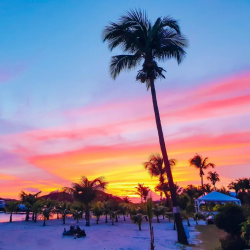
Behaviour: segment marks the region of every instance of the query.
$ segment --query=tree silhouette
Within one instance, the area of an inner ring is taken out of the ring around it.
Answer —
[[[166,78],[163,74],[165,70],[161,67],[159,67],[156,61],[164,61],[173,58],[180,64],[187,53],[183,49],[189,45],[185,37],[181,35],[180,29],[177,21],[168,16],[166,17],[159,17],[153,24],[148,18],[145,12],[138,10],[131,10],[119,18],[118,22],[112,22],[103,29],[103,42],[107,41],[111,51],[118,47],[127,54],[118,55],[111,58],[110,67],[110,74],[114,79],[124,70],[130,70],[137,67],[143,60],[142,69],[137,72],[136,80],[146,84],[147,89],[151,90],[153,104],[161,151],[168,178],[172,200],[174,208],[175,220],[177,225],[178,239],[179,243],[188,244],[187,238],[183,226],[174,188],[174,184],[165,144],[158,106],[154,82],[158,78]]]

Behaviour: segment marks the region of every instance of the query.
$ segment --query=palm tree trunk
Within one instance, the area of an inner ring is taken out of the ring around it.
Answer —
[[[201,173],[201,181],[202,191],[203,189],[203,175]]]
[[[44,221],[43,226],[45,226],[45,218]]]
[[[63,215],[63,224],[65,224],[65,219],[66,215],[64,213]]]
[[[150,81],[151,87],[151,91],[154,110],[156,123],[158,132],[160,146],[167,174],[169,185],[173,206],[173,210],[177,229],[178,238],[178,242],[182,243],[183,244],[188,244],[187,237],[185,233],[181,218],[175,190],[174,185],[172,174],[169,162],[165,144],[164,137],[162,129],[159,111],[157,101],[154,83],[154,79],[152,77]]]
[[[86,217],[86,226],[90,226],[90,219],[89,208],[90,207],[86,206],[85,219]]]
[[[12,211],[10,214],[10,222],[12,222]]]
[[[107,220],[107,214],[106,212],[106,216],[105,223],[109,222]]]
[[[30,212],[29,208],[27,208],[25,221],[29,221],[29,212]]]

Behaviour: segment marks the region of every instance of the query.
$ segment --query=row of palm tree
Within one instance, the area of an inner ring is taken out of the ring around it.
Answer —
[[[242,193],[246,193],[246,190],[249,194],[250,192],[250,178],[243,178],[241,179],[237,179],[236,181],[232,181],[228,186],[228,187],[230,190],[234,190],[236,194],[237,197],[239,195],[237,194],[241,191]]]
[[[159,177],[159,183],[155,188],[155,192],[160,192],[160,196],[162,201],[162,194],[164,193],[166,200],[166,205],[170,206],[170,197],[171,199],[170,191],[170,187],[167,176],[167,172],[164,163],[163,157],[160,156],[160,154],[151,154],[148,161],[143,163],[144,167],[149,173],[151,177]],[[189,160],[190,166],[194,166],[199,169],[199,173],[201,178],[201,186],[204,192],[208,189],[210,192],[211,188],[210,185],[203,183],[204,170],[210,167],[214,168],[215,164],[211,163],[207,163],[208,157],[203,159],[200,155],[196,154],[193,158]],[[214,187],[214,190],[216,190],[215,184],[220,181],[219,176],[217,172],[211,172],[211,170],[208,174],[207,179],[210,180]],[[150,189],[148,187],[144,187],[142,184],[138,184],[137,190],[136,194],[139,194],[142,200],[143,192],[146,192],[146,189]],[[174,184],[174,190],[177,195],[181,193],[182,189],[176,184]],[[176,159],[169,159],[169,165],[173,168],[176,164]],[[146,200],[146,197],[143,198]]]

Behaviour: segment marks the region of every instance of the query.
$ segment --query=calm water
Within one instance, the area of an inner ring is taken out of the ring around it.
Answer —
[[[10,216],[10,215],[11,214],[7,213],[0,212],[0,223],[3,222],[9,222]],[[20,221],[24,220],[26,215],[25,213],[21,214],[15,214],[13,213],[12,217],[12,221]],[[57,216],[55,215],[53,215],[51,219],[56,219]],[[32,213],[31,211],[29,216],[30,218],[32,217]],[[41,218],[39,217],[36,219],[38,220]]]
[[[9,222],[10,216],[10,214],[6,214],[2,212],[0,212],[0,222]],[[13,214],[12,216],[12,220],[15,221],[22,221],[22,219],[25,219],[25,214]]]

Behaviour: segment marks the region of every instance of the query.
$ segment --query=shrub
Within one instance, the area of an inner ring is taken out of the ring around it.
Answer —
[[[244,241],[240,238],[238,238],[234,236],[229,235],[224,238],[220,239],[221,245],[222,250],[243,250],[245,249],[245,245]]]
[[[239,205],[227,203],[227,204],[220,208],[219,210],[219,214],[216,215],[215,219],[215,223],[218,228],[222,229],[228,233],[232,236],[236,236],[239,237],[241,233],[241,225],[239,225],[245,221],[245,217],[243,213],[243,210]]]
[[[249,245],[250,245],[250,217],[249,217],[246,219],[248,220],[241,224],[241,227],[242,225],[241,230],[242,234],[241,235],[242,239],[245,240],[246,244]]]

